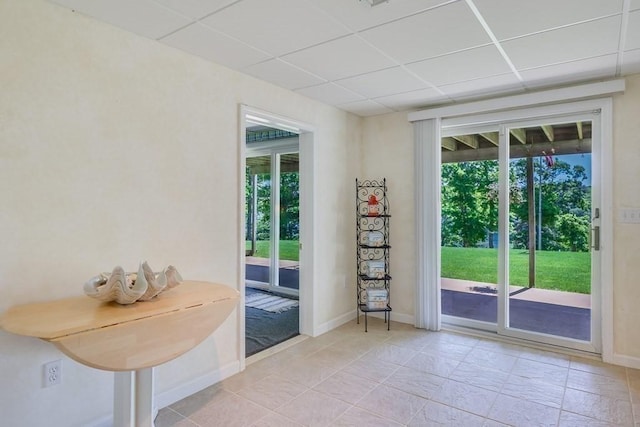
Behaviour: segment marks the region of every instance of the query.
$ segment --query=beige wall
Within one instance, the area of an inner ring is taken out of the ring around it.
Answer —
[[[413,289],[415,262],[413,237],[415,233],[413,195],[414,190],[413,169],[412,132],[405,113],[365,118],[361,159],[363,174],[374,176],[386,176],[390,184],[393,205],[392,240],[393,306],[395,315],[401,314],[408,318],[414,316],[414,294]],[[614,283],[604,286],[613,286],[614,302],[614,351],[618,362],[640,367],[640,340],[637,327],[640,323],[640,254],[640,225],[618,223],[616,216],[614,220]],[[640,73],[626,78],[626,90],[624,94],[614,96],[613,169],[613,214],[617,215],[620,208],[631,207],[640,208]]]
[[[614,351],[620,355],[635,358],[636,363],[640,362],[640,334],[638,328],[640,324],[640,224],[623,224],[618,222],[616,216],[614,220],[614,285],[613,289],[614,299]],[[613,161],[614,165],[613,178],[613,198],[614,216],[620,208],[640,208],[640,73],[626,78],[626,89],[624,95],[615,96],[613,109],[614,120]]]
[[[361,149],[361,161],[362,179],[387,179],[391,216],[390,226],[391,248],[390,254],[392,318],[413,325],[415,309],[414,297],[416,264],[415,251],[415,223],[413,143],[413,133],[412,126],[408,121],[406,112],[365,118],[363,129],[363,143]]]
[[[351,214],[353,177],[357,170],[356,154],[361,136],[361,119],[355,116],[137,36],[41,0],[0,0],[0,246],[0,313],[13,305],[82,294],[83,281],[120,263],[126,270],[133,270],[144,259],[156,270],[174,263],[185,278],[211,280],[239,288],[240,214],[238,107],[241,103],[315,125],[316,282],[321,284],[315,295],[318,325],[353,312],[353,247]],[[0,412],[3,425],[85,425],[90,421],[110,416],[113,374],[83,367],[65,357],[48,343],[0,332]],[[238,316],[234,313],[216,334],[190,353],[157,369],[157,391],[163,392],[216,371],[237,368],[239,359]],[[63,358],[63,385],[45,389],[41,387],[42,363]]]

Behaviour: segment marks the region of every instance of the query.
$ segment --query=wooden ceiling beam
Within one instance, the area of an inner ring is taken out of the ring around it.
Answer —
[[[550,125],[542,125],[541,127],[543,131],[549,142],[554,142],[554,134],[553,127]]]
[[[543,151],[549,153],[553,147],[555,151],[555,155],[586,153],[591,153],[591,139],[587,138],[582,140],[574,140],[564,141],[560,144],[556,143],[547,142],[530,145],[511,145],[509,154],[511,159],[542,156]],[[456,152],[442,151],[442,163],[452,163],[470,161],[493,160],[497,161],[499,156],[498,147],[489,147],[476,150],[460,150]]]
[[[499,145],[499,133],[497,132],[489,132],[487,133],[480,133],[481,136],[488,141],[494,145],[497,146]]]
[[[582,122],[579,121],[577,122],[576,123],[578,135],[578,139],[581,140],[583,139],[583,126]]]
[[[450,137],[443,137],[441,141],[441,146],[447,150],[452,151],[456,151],[457,149],[457,144],[456,140]]]
[[[513,136],[522,144],[526,144],[526,131],[523,129],[511,129],[510,131]]]
[[[478,149],[479,147],[479,143],[477,135],[473,134],[475,135],[465,135],[453,136],[453,140],[454,139],[468,146],[473,149]]]

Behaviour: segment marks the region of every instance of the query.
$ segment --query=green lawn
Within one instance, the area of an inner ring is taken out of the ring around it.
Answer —
[[[299,244],[298,240],[281,240],[279,245],[280,257],[281,260],[286,260],[299,261]],[[253,256],[268,258],[270,253],[270,241],[257,241],[257,253]],[[246,240],[246,248],[248,251],[251,247],[251,242]]]
[[[536,288],[550,289],[588,294],[590,293],[590,252],[567,252],[537,251],[536,264]],[[497,266],[498,254],[497,249],[446,247],[442,247],[441,272],[442,277],[462,279],[497,284]],[[518,286],[528,286],[528,250],[511,249],[510,254],[510,284]]]
[[[537,251],[537,267],[536,288],[551,289],[590,294],[590,254],[585,252],[565,252]],[[489,283],[497,283],[497,262],[498,256],[497,249],[446,247],[442,247],[442,277],[453,278]],[[518,286],[528,286],[528,252],[524,250],[510,250],[510,284]],[[280,241],[280,255],[283,260],[299,261],[298,240]],[[269,241],[257,241],[257,256],[269,258]],[[250,242],[246,242],[246,248],[250,250]]]

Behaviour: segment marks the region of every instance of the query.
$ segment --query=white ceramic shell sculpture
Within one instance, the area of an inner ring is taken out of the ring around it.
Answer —
[[[174,267],[170,265],[164,270],[157,274],[153,272],[146,261],[140,264],[140,265],[137,273],[125,273],[122,267],[116,265],[111,274],[103,273],[88,280],[84,285],[84,294],[102,301],[114,301],[120,304],[131,304],[137,301],[149,301],[164,291],[172,288],[180,284],[183,279]]]

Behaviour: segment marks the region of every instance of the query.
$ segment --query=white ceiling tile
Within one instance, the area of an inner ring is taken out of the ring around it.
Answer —
[[[496,37],[500,40],[550,29],[561,26],[622,12],[623,0],[544,0],[522,1],[487,0],[472,0]]]
[[[430,88],[394,95],[377,98],[374,100],[394,110],[399,111],[443,103],[450,101],[450,99],[439,91],[433,88]]]
[[[155,0],[155,1],[168,7],[182,14],[194,19],[199,19],[220,9],[232,3],[237,0]]]
[[[349,36],[296,52],[282,57],[282,59],[321,77],[330,80],[345,78],[394,66],[394,62],[373,48],[368,44],[356,36]]]
[[[163,43],[223,65],[233,68],[242,68],[265,60],[269,58],[267,55],[242,43],[210,29],[202,25],[195,23],[180,30],[163,39]]]
[[[273,59],[253,65],[241,70],[255,77],[275,84],[288,89],[296,89],[320,84],[326,82],[324,80],[277,59]]]
[[[428,86],[423,82],[405,70],[400,67],[395,67],[388,69],[382,70],[358,76],[336,81],[336,83],[353,91],[370,98],[378,97],[411,91],[414,90],[423,89]]]
[[[297,0],[244,0],[206,18],[201,22],[203,23],[267,52],[277,56],[333,39],[347,34],[346,28],[333,19],[305,1]]]
[[[530,88],[544,86],[549,86],[582,80],[587,80],[606,77],[614,77],[616,73],[616,68],[617,54],[612,54],[599,57],[548,66],[521,71],[520,73],[524,80],[524,85]]]
[[[623,63],[621,69],[622,75],[627,75],[636,73],[640,73],[640,48],[635,50],[625,51],[623,55]]]
[[[362,37],[377,46],[390,56],[403,63],[413,62],[468,48],[483,45],[491,42],[489,37],[471,11],[464,2],[456,2],[374,28],[360,33]]]
[[[625,39],[624,50],[632,50],[640,48],[640,10],[630,13],[629,16],[626,36]]]
[[[349,0],[351,1],[339,0],[311,0],[316,6],[333,16],[353,31],[358,31],[385,23],[394,20],[408,16],[446,2],[447,0],[398,0],[391,1],[372,7],[365,1]]]
[[[59,4],[75,10],[81,13],[98,19],[102,21],[148,38],[156,39],[189,23],[189,19],[174,12],[150,0],[139,0],[135,1],[123,0],[54,0]]]
[[[620,47],[623,0],[392,0],[373,8],[361,0],[50,0],[86,15],[283,87],[360,115],[380,114],[390,110],[405,110],[501,94],[521,92],[527,89],[616,76],[616,69],[624,75],[640,72],[640,0],[629,0],[628,24]],[[524,80],[519,81],[492,43],[470,6],[476,6]]]
[[[494,45],[490,45],[463,51],[426,60],[408,65],[407,68],[413,71],[423,79],[435,85],[440,85],[494,75],[507,73],[511,71],[507,63]]]
[[[620,26],[620,16],[612,17],[554,30],[503,42],[502,45],[510,59],[518,70],[566,62],[575,60],[604,55],[617,52],[619,42]]]
[[[334,105],[343,104],[364,99],[363,97],[355,93],[331,83],[324,84],[300,89],[295,92],[315,99],[330,105]]]
[[[494,76],[445,85],[437,87],[447,95],[456,100],[490,95],[494,95],[522,91],[524,88],[518,79],[511,73],[497,76]]]
[[[373,101],[369,100],[364,101],[358,101],[346,104],[338,105],[338,109],[339,108],[363,117],[385,114],[393,112],[393,110]]]

